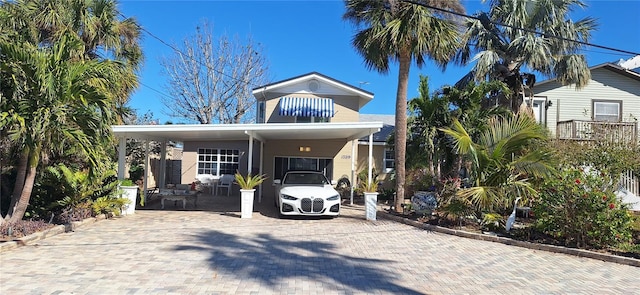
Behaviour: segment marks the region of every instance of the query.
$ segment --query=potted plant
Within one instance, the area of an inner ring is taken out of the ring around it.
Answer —
[[[139,187],[130,179],[126,179],[120,181],[118,185],[120,193],[120,197],[129,200],[128,205],[125,205],[123,212],[125,214],[135,214],[136,201]]]
[[[251,173],[245,176],[237,172],[235,175],[236,182],[240,188],[241,196],[241,218],[252,218],[254,195],[255,191],[255,187],[261,184],[267,178],[265,174],[252,176]]]
[[[360,188],[363,192],[365,199],[365,215],[367,220],[376,220],[377,205],[378,187],[379,182],[375,178],[360,182]]]

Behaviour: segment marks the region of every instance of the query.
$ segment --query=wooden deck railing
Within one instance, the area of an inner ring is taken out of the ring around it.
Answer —
[[[556,137],[559,139],[585,141],[610,141],[620,143],[638,144],[638,122],[608,122],[596,121],[574,120],[569,120],[567,121],[558,121],[556,129]]]

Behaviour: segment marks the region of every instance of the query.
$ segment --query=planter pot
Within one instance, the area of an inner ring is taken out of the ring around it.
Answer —
[[[123,215],[134,214],[135,212],[136,202],[138,190],[138,186],[120,186],[120,188],[123,192],[121,197],[130,200],[130,203],[126,205],[125,206],[122,211]]]
[[[254,199],[254,195],[255,189],[242,189],[240,190],[241,194],[241,218],[252,218],[253,207]]]
[[[365,202],[365,215],[367,220],[376,220],[377,206],[377,201],[378,193],[376,192],[364,192]]]

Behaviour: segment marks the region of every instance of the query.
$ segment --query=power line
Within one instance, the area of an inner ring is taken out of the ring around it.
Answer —
[[[567,38],[560,36],[545,33],[525,28],[518,27],[498,22],[492,21],[487,18],[486,20],[480,17],[463,14],[436,7],[415,1],[411,0],[400,0],[404,2],[429,8],[435,10],[459,16],[461,17],[474,19],[480,21],[484,27],[484,22],[487,20],[492,24],[507,27],[514,29],[532,33],[538,34],[545,37],[559,39],[564,41],[573,42],[584,45],[628,54],[636,55],[640,55],[640,53],[599,45],[577,40]],[[486,16],[484,12],[482,14]]]
[[[155,92],[167,98],[174,99],[174,97],[170,95],[160,91],[152,87],[141,82],[137,82],[141,85],[149,89],[150,89]]]
[[[195,59],[192,57],[186,54],[182,51],[176,47],[165,41],[160,38],[146,29],[136,22],[133,23],[141,30],[164,45],[170,48],[181,55],[197,63],[218,74],[240,82],[245,82],[245,81],[232,76],[216,69],[212,68],[208,65],[199,60]],[[255,87],[262,86],[253,83],[247,80],[246,83]],[[119,12],[120,16],[126,19],[128,18],[123,13]]]

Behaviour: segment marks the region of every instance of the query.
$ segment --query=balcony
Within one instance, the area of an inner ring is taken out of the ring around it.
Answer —
[[[557,124],[556,135],[557,139],[583,141],[608,141],[625,144],[638,144],[638,122],[614,122],[596,121],[570,120],[567,121],[559,121]]]

